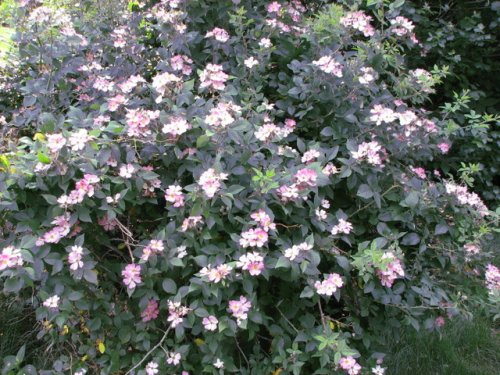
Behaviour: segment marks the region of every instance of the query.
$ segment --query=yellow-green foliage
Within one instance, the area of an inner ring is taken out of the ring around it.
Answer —
[[[338,38],[340,34],[340,20],[343,15],[343,10],[342,6],[336,4],[332,4],[327,7],[323,11],[319,12],[317,16],[310,20],[310,25],[313,31],[321,42],[326,43],[330,42]]]

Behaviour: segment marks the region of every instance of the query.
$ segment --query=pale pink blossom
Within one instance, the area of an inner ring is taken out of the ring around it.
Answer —
[[[340,172],[336,166],[332,163],[329,163],[325,165],[326,166],[322,169],[322,173],[328,176],[335,174],[337,174]]]
[[[258,44],[261,48],[268,48],[272,47],[272,44],[270,39],[268,38],[261,38]]]
[[[71,247],[71,251],[68,255],[68,262],[70,265],[70,269],[75,271],[81,268],[83,268],[84,264],[82,260],[83,254],[83,248],[80,246],[75,245]]]
[[[201,80],[200,88],[212,88],[216,90],[224,90],[225,84],[229,77],[226,73],[225,74],[221,65],[213,64],[209,63],[202,72],[200,76],[200,82]]]
[[[51,153],[56,153],[62,149],[66,143],[66,139],[63,135],[58,133],[59,134],[48,134],[47,137],[47,146],[49,149]]]
[[[361,367],[352,356],[348,356],[346,357],[342,357],[339,362],[340,367],[347,372],[348,375],[356,375],[360,374],[362,368]]]
[[[351,154],[354,159],[361,161],[366,160],[370,164],[377,166],[382,166],[383,162],[382,161],[382,157],[380,153],[384,152],[380,145],[376,140],[371,142],[365,142],[360,144],[357,151],[351,151]]]
[[[259,65],[259,61],[252,56],[244,60],[244,64],[247,68],[252,69],[254,66]]]
[[[129,264],[122,270],[123,282],[129,289],[134,289],[138,284],[142,283],[141,276],[141,270],[140,266],[133,263]]]
[[[310,150],[306,152],[305,152],[301,159],[302,163],[310,163],[312,162],[320,156],[320,155],[319,151],[315,150]]]
[[[153,299],[149,300],[147,305],[145,309],[141,312],[141,317],[143,322],[147,322],[153,320],[157,318],[159,314],[159,306],[157,301]]]
[[[187,56],[183,55],[176,55],[171,58],[170,59],[170,64],[173,70],[176,71],[180,71],[185,75],[190,75],[192,72],[191,64],[194,62]]]
[[[420,167],[410,167],[411,171],[417,175],[420,179],[425,179],[426,177],[426,172],[424,168]]]
[[[492,264],[488,264],[485,272],[486,286],[491,292],[500,291],[500,271],[496,266]]]
[[[183,317],[188,314],[189,310],[187,307],[183,306],[180,302],[176,302],[168,301],[169,317],[168,315],[167,321],[171,323],[171,327],[174,328],[179,325],[183,323]]]
[[[177,207],[176,208],[185,206],[184,205],[184,195],[182,192],[182,187],[178,185],[169,185],[165,192],[165,198],[167,202],[169,202],[173,203],[173,207]]]
[[[6,246],[0,254],[0,272],[7,268],[19,267],[23,265],[23,262],[21,254],[21,250],[12,246]]]
[[[390,123],[396,120],[397,116],[397,114],[391,109],[379,104],[376,104],[370,111],[371,117],[370,115],[370,120],[375,122],[377,126],[382,124],[382,122],[386,123]]]
[[[343,281],[340,275],[336,273],[332,273],[327,275],[327,277],[322,281],[316,281],[314,285],[316,292],[320,295],[332,296],[337,290],[343,286]]]
[[[316,186],[317,180],[317,173],[314,169],[304,168],[299,170],[294,174],[293,178],[296,185],[297,189],[302,190],[307,188]]]
[[[53,309],[52,310],[58,309],[60,300],[60,297],[57,295],[55,295],[48,298],[43,302],[43,306],[49,309]]]
[[[248,271],[251,276],[255,276],[260,275],[265,267],[264,262],[264,257],[256,252],[251,252],[240,256],[239,260],[237,261],[236,266],[244,270]]]
[[[227,31],[221,28],[216,27],[210,31],[205,35],[205,38],[213,38],[220,42],[224,43],[228,41],[230,37]]]
[[[243,320],[246,320],[248,317],[247,312],[251,309],[252,305],[250,301],[245,297],[244,296],[240,296],[239,300],[230,300],[229,303],[229,309],[232,314],[237,320],[238,324]]]
[[[298,245],[294,245],[291,247],[284,250],[284,256],[290,260],[290,261],[294,261],[297,257],[299,257],[302,252],[306,252],[312,249],[314,247],[305,242],[302,243]]]
[[[439,143],[437,146],[443,154],[444,154],[448,153],[451,147],[450,144],[449,144],[445,142],[441,142],[443,143]]]
[[[195,228],[197,224],[201,224],[203,221],[203,220],[202,216],[189,216],[188,218],[184,219],[183,223],[181,227],[181,231],[184,232],[185,232],[189,229]]]
[[[141,256],[142,261],[148,261],[149,257],[154,254],[158,254],[162,252],[163,252],[164,248],[163,241],[159,240],[151,240],[148,244],[143,250],[143,252]]]
[[[365,37],[369,37],[374,35],[375,31],[374,27],[369,22],[374,19],[361,11],[357,11],[353,12],[347,14],[346,16],[341,18],[340,21],[341,24],[346,27],[351,27],[363,33]]]
[[[261,227],[263,229],[267,232],[270,230],[275,230],[276,226],[272,221],[271,217],[262,209],[261,209],[256,212],[255,212],[250,215],[252,219],[256,221]]]
[[[297,184],[290,185],[292,186],[284,185],[280,186],[277,190],[277,193],[280,198],[281,201],[286,202],[292,201],[298,199],[299,197],[299,190],[296,185]]]
[[[203,318],[203,319],[202,323],[205,329],[209,331],[214,331],[217,329],[218,325],[218,320],[215,316],[211,315],[210,316]]]
[[[165,124],[163,128],[162,127],[162,132],[174,138],[179,136],[191,129],[191,125],[187,122],[185,118],[177,116],[178,117],[173,117],[171,118],[169,123]]]
[[[399,278],[404,278],[405,274],[401,261],[391,252],[387,252],[382,255],[382,260],[388,262],[386,268],[377,270],[377,274],[380,279],[382,285],[391,288],[395,280]]]
[[[282,6],[276,1],[272,2],[267,5],[267,11],[270,13],[278,13],[280,10]]]
[[[133,173],[137,170],[135,168],[132,164],[128,163],[130,164],[122,165],[120,168],[119,172],[119,176],[123,178],[128,179],[132,178]]]
[[[168,355],[167,360],[167,364],[174,365],[174,366],[179,364],[181,360],[181,354],[176,352],[169,352]]]
[[[155,375],[159,373],[159,371],[158,367],[159,367],[158,363],[152,361],[147,364],[145,369],[146,375]]]
[[[205,122],[209,125],[215,128],[224,128],[226,127],[235,121],[234,114],[239,114],[242,108],[232,103],[226,103],[220,102],[216,107],[211,109],[209,114],[205,118]]]
[[[339,78],[343,76],[342,70],[344,66],[340,63],[334,60],[332,57],[328,56],[324,56],[317,60],[313,61],[312,64],[316,66],[321,70],[326,73],[331,74]]]
[[[73,152],[74,151],[80,151],[84,149],[86,144],[91,138],[88,134],[87,130],[85,129],[80,129],[77,131],[72,133],[69,137],[69,144]]]
[[[222,264],[215,267],[210,266],[204,267],[200,270],[200,275],[203,277],[207,277],[210,282],[218,283],[225,279],[231,272],[232,271],[232,267],[226,264]]]
[[[198,182],[205,194],[209,198],[213,198],[216,192],[220,189],[221,185],[221,181],[226,180],[228,175],[225,173],[218,173],[212,168],[211,168],[202,173],[198,181]]]
[[[240,246],[244,248],[251,247],[263,247],[267,243],[268,239],[268,233],[261,228],[252,228],[245,232],[242,232],[241,237],[239,241]]]

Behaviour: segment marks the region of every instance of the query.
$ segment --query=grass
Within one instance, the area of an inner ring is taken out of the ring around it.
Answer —
[[[490,321],[479,315],[472,321],[457,320],[453,321],[447,321],[441,332],[417,332],[408,330],[404,331],[399,340],[394,340],[391,345],[384,366],[388,368],[387,375],[489,375],[499,373],[500,359],[500,335],[498,330],[494,330]]]

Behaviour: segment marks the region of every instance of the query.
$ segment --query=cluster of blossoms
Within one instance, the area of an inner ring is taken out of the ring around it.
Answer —
[[[329,163],[325,165],[326,166],[322,169],[322,173],[328,176],[339,173],[339,171],[337,167],[332,163]]]
[[[217,173],[212,167],[203,173],[200,177],[198,183],[201,187],[208,198],[213,198],[216,192],[220,189],[221,185],[221,181],[226,180],[228,176],[226,173]]]
[[[250,301],[245,297],[244,296],[240,296],[239,300],[230,300],[229,303],[229,309],[231,313],[237,320],[237,324],[239,325],[242,321],[247,319],[248,317],[247,313],[251,309],[252,305]]]
[[[151,255],[160,253],[164,250],[164,246],[162,241],[160,240],[151,240],[148,245],[144,248],[142,253],[141,258],[144,261],[148,261],[148,260]]]
[[[339,362],[340,367],[348,373],[346,374],[352,375],[356,375],[360,374],[362,368],[361,367],[352,356],[348,356],[346,357],[342,357]]]
[[[217,129],[221,128],[225,128],[231,124],[235,121],[234,115],[240,113],[241,107],[236,105],[232,103],[228,103],[220,102],[217,106],[211,109],[209,113],[205,118],[205,122],[209,125]]]
[[[415,26],[412,21],[402,16],[398,16],[395,18],[390,20],[391,26],[391,32],[398,36],[408,36],[414,43],[418,43],[415,33],[413,33]]]
[[[277,141],[287,136],[292,133],[294,129],[296,124],[295,120],[291,119],[286,119],[283,127],[278,126],[270,121],[270,119],[266,119],[266,122],[261,126],[259,126],[257,130],[254,134],[257,139],[263,142]]]
[[[118,224],[116,220],[114,219],[110,219],[108,215],[109,214],[106,214],[98,220],[98,224],[103,227],[104,230],[107,231],[113,231],[116,227]]]
[[[388,262],[385,269],[377,269],[377,274],[380,279],[382,285],[391,288],[395,280],[399,278],[404,278],[405,274],[401,261],[396,257],[394,253],[390,252],[385,252],[382,257],[382,261]]]
[[[174,328],[183,322],[183,317],[187,315],[190,311],[188,307],[182,306],[180,302],[176,302],[168,301],[169,317],[168,315],[167,321],[171,322],[171,327]]]
[[[211,267],[210,265],[206,267],[203,267],[200,271],[200,275],[203,277],[207,277],[210,282],[218,283],[223,280],[231,273],[232,269],[232,267],[227,265],[228,264],[222,264],[215,267]]]
[[[107,99],[108,106],[108,110],[112,112],[116,111],[120,108],[119,107],[128,103],[128,99],[122,94],[118,94],[113,97]]]
[[[79,270],[77,269],[83,268],[84,264],[82,259],[83,257],[83,248],[80,246],[76,245],[72,246],[70,251],[68,255],[68,262],[70,265],[70,269],[74,271]]]
[[[337,77],[341,78],[343,75],[342,71],[343,67],[344,66],[340,63],[336,61],[330,56],[323,56],[318,60],[316,60],[312,62],[313,65],[318,66],[319,69],[324,72],[328,74],[331,74]]]
[[[127,38],[128,40],[130,38],[129,31],[127,27],[122,26],[120,27],[115,28],[111,34],[111,38],[113,39],[113,43],[114,47],[118,48],[122,48],[126,46],[127,42]]]
[[[21,250],[12,246],[6,246],[2,251],[0,255],[0,272],[8,268],[18,267],[23,265],[23,260],[21,254]]]
[[[244,60],[244,64],[247,68],[251,69],[255,66],[259,64],[259,61],[254,57],[252,56]]]
[[[158,119],[161,111],[154,111],[146,110],[139,108],[140,109],[128,110],[126,116],[126,120],[128,128],[127,133],[128,137],[144,137],[148,136],[152,134],[149,128],[149,124],[154,120]]]
[[[228,41],[230,37],[229,33],[225,30],[221,28],[216,27],[210,31],[206,33],[205,38],[213,38],[218,41],[224,43]]]
[[[375,31],[374,27],[370,23],[373,18],[367,15],[361,11],[355,11],[357,12],[352,12],[341,18],[340,21],[341,24],[346,27],[351,27],[363,33],[365,37],[369,37],[374,35]]]
[[[444,154],[448,153],[451,147],[451,145],[450,144],[446,142],[441,142],[443,143],[439,143],[437,146],[442,153]]]
[[[85,129],[79,129],[79,130],[70,134],[68,141],[72,151],[80,151],[84,149],[88,141],[92,139],[92,137],[87,133],[89,132]]]
[[[378,78],[378,74],[373,68],[369,67],[364,67],[360,69],[362,74],[358,78],[359,82],[364,85],[368,85],[370,83],[374,81]]]
[[[193,62],[188,56],[184,55],[176,55],[170,58],[170,65],[173,70],[183,72],[181,73],[185,75],[189,75],[192,73],[192,69],[191,65]]]
[[[244,248],[251,247],[263,247],[267,243],[268,239],[268,233],[264,229],[260,228],[252,228],[242,233],[239,242],[240,246]]]
[[[285,185],[280,186],[277,190],[277,193],[281,201],[285,203],[297,199],[299,196],[299,191],[296,185],[292,184],[291,186]]]
[[[170,122],[164,125],[162,129],[162,132],[170,136],[171,137],[175,138],[183,134],[188,131],[191,127],[191,125],[187,122],[185,118],[181,117],[175,117],[171,118]]]
[[[342,218],[338,220],[338,224],[334,226],[331,230],[331,234],[334,235],[338,235],[339,233],[344,234],[349,234],[353,229],[353,225],[349,222]]]
[[[255,212],[250,215],[252,219],[258,223],[261,228],[267,232],[270,230],[275,230],[277,226],[273,222],[271,218],[263,209],[259,209],[259,210]]]
[[[61,239],[65,237],[69,234],[71,229],[70,220],[70,215],[67,211],[65,214],[55,217],[51,223],[55,225],[52,229],[37,239],[36,244],[37,246],[41,246],[46,243],[58,243]]]
[[[121,166],[120,167],[119,172],[119,176],[125,179],[128,179],[132,178],[133,175],[136,170],[136,169],[133,164],[128,163]]]
[[[460,204],[464,205],[468,205],[477,210],[482,217],[488,214],[488,209],[484,203],[481,199],[477,194],[473,192],[469,192],[466,186],[458,185],[452,182],[445,182],[445,188],[447,193],[455,196]]]
[[[146,83],[146,81],[142,76],[138,75],[132,75],[124,81],[119,84],[118,85],[118,86],[123,93],[129,93],[133,91],[138,85],[142,83]]]
[[[99,177],[93,174],[85,174],[83,179],[78,180],[75,185],[75,189],[71,191],[69,195],[63,195],[59,197],[57,201],[62,208],[66,208],[69,206],[81,203],[86,196],[91,197],[94,195],[95,189],[95,185],[100,182]]]
[[[306,152],[305,152],[302,157],[301,159],[302,163],[308,164],[313,162],[320,156],[320,152],[316,150],[310,150]]]
[[[343,281],[340,275],[336,273],[328,274],[326,279],[322,281],[317,280],[314,285],[316,292],[320,295],[332,296],[337,290],[343,286]]]
[[[47,137],[47,146],[50,152],[54,154],[61,150],[64,146],[66,143],[66,139],[62,134],[58,133],[54,134],[48,134]]]
[[[204,327],[207,331],[215,331],[217,328],[218,324],[218,320],[215,316],[211,315],[210,316],[203,318],[202,323]]]
[[[178,185],[169,185],[165,192],[165,201],[173,203],[173,207],[177,207],[176,208],[185,206],[184,205],[184,195],[182,192],[182,187]]]
[[[496,266],[492,264],[488,264],[486,270],[485,275],[486,283],[486,287],[492,292],[496,291],[500,291],[500,271]]]
[[[288,33],[293,31],[298,34],[304,32],[304,28],[299,27],[297,25],[301,19],[301,14],[305,12],[305,7],[297,0],[293,0],[283,5],[275,1],[268,4],[267,8],[268,14],[275,18],[266,19],[266,23],[270,26],[274,28],[278,28],[282,32]],[[290,17],[293,23],[291,27],[284,22],[286,16]]]
[[[152,82],[152,86],[159,95],[155,100],[156,103],[160,103],[163,99],[163,97],[171,87],[172,87],[182,79],[174,74],[168,72],[164,72],[157,75],[153,77]]]
[[[370,164],[376,166],[383,166],[383,161],[382,157],[380,153],[384,153],[382,146],[376,141],[369,142],[364,142],[359,145],[357,151],[351,151],[351,154],[354,159],[359,161],[366,160]]]
[[[60,297],[57,295],[55,295],[48,298],[43,302],[43,306],[49,309],[54,310],[58,308],[59,307]]]
[[[138,264],[131,263],[126,266],[122,271],[123,282],[127,287],[129,289],[133,290],[136,286],[142,282],[141,277],[141,268]]]
[[[244,270],[248,271],[250,275],[255,276],[260,275],[265,267],[264,262],[264,257],[256,252],[251,252],[240,256],[239,260],[237,261],[236,266]]]
[[[315,187],[317,183],[317,173],[315,170],[308,168],[304,168],[299,170],[294,174],[293,178],[295,186],[298,190],[302,190],[306,189],[310,187]]]
[[[426,177],[426,172],[424,168],[420,167],[410,167],[410,170],[421,179],[425,179]]]
[[[97,90],[105,93],[113,91],[115,87],[115,83],[112,80],[110,76],[97,76],[94,81],[92,85],[93,88]]]
[[[308,251],[310,250],[314,247],[305,242],[302,243],[298,245],[293,245],[292,247],[285,249],[284,254],[285,257],[292,261],[299,257],[301,252],[304,251]]]
[[[205,88],[217,90],[225,90],[225,83],[229,77],[223,70],[222,66],[220,65],[209,63],[202,72],[200,76],[200,82],[201,80],[200,88]]]
[[[377,126],[382,124],[382,122],[386,123],[390,123],[396,120],[397,116],[395,112],[391,109],[379,104],[376,104],[370,111],[371,117],[370,115],[370,120],[375,122]]]
[[[181,227],[181,231],[184,232],[185,232],[189,229],[195,228],[196,226],[197,225],[203,223],[203,219],[202,216],[189,216],[188,218],[184,219],[183,223]]]
[[[157,318],[159,314],[159,306],[157,301],[153,299],[149,300],[147,305],[145,309],[141,312],[141,317],[143,322],[147,322],[153,320]]]

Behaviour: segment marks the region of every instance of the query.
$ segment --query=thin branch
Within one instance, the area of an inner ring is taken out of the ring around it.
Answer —
[[[236,337],[235,338],[236,345],[246,362],[248,368],[250,368],[250,365],[248,360],[243,350],[242,350]]]
[[[322,323],[324,331],[325,329],[325,332],[327,328],[326,323],[325,316],[322,309],[321,300],[318,300],[318,305],[320,313]]]
[[[162,346],[163,343],[166,339],[171,328],[171,326],[168,327],[168,328],[161,339],[151,350],[147,352],[143,358],[133,367],[128,371],[127,371],[125,375],[127,375],[137,368],[157,349]]]

